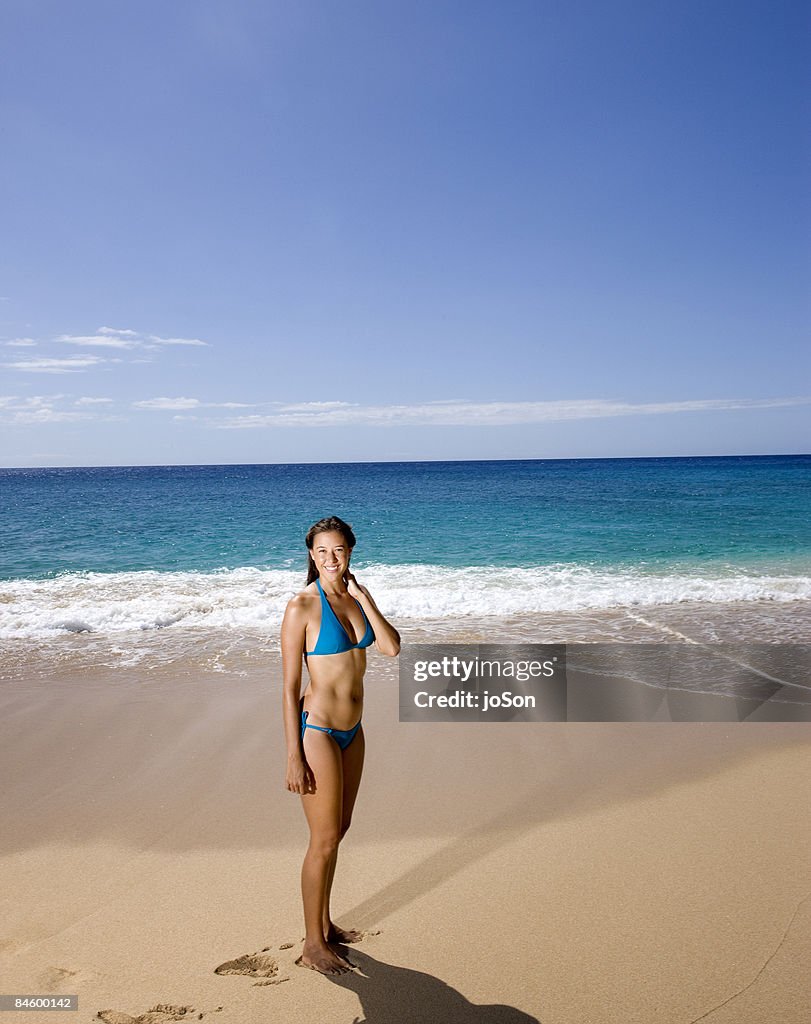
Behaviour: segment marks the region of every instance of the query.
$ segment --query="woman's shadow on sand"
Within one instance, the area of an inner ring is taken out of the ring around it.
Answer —
[[[366,1024],[432,1024],[439,1021],[443,1024],[542,1024],[538,1019],[516,1008],[502,1004],[476,1004],[469,1001],[459,992],[439,979],[423,972],[384,963],[353,947],[344,952],[361,970],[328,977],[331,982],[356,993],[360,1001],[364,1016],[354,1020]]]

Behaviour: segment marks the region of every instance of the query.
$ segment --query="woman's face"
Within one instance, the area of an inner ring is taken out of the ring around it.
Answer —
[[[311,556],[319,573],[326,579],[341,579],[348,569],[352,550],[347,546],[346,541],[342,534],[336,531],[317,533],[313,540],[313,546],[311,550]]]

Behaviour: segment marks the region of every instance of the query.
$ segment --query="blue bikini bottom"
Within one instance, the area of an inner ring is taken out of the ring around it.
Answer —
[[[301,733],[303,741],[305,729],[309,728],[324,732],[331,736],[337,743],[342,750],[345,750],[353,740],[361,724],[360,719],[352,729],[348,730],[340,730],[312,725],[307,722],[308,712],[302,710],[302,728]]]

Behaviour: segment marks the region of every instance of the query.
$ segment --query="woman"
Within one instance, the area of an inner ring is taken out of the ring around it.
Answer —
[[[361,934],[340,929],[331,921],[329,903],[339,844],[349,826],[362,771],[365,745],[361,721],[366,650],[374,641],[383,655],[396,656],[400,649],[400,635],[383,617],[368,591],[348,569],[356,539],[349,525],[336,516],[315,522],[304,540],[309,551],[307,587],[288,602],[281,629],[284,721],[288,753],[286,780],[287,790],[300,794],[310,831],[310,841],[303,865],[301,879],[306,933],[303,952],[297,963],[325,974],[340,974],[353,966],[334,946],[358,940]],[[301,697],[302,656],[309,672],[309,685]]]

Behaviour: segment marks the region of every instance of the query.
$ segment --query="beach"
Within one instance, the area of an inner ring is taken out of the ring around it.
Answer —
[[[0,959],[4,992],[79,996],[79,1011],[5,1012],[7,1024],[104,1019],[114,1022],[208,1019],[230,1024],[339,1021],[560,1022],[801,1022],[811,1011],[806,967],[811,950],[811,825],[807,803],[811,773],[811,737],[807,723],[399,723],[397,712],[397,661],[370,653],[364,714],[366,766],[353,824],[341,848],[333,901],[337,922],[368,933],[349,953],[359,970],[332,980],[294,965],[303,938],[298,875],[308,835],[298,798],[285,791],[278,652],[268,651],[259,666],[240,659],[215,669],[180,661],[126,673],[64,662],[38,675],[33,661],[3,673],[0,756],[7,812],[2,854],[4,904]],[[216,968],[235,960],[241,973],[215,973]]]
[[[5,809],[1,851],[0,994],[78,995],[78,1010],[2,1010],[4,1024],[103,1020],[110,1024],[205,1020],[234,1024],[409,1024],[428,1020],[449,1024],[801,1024],[811,1012],[806,966],[811,952],[811,732],[806,654],[811,590],[811,541],[804,509],[808,457],[773,458],[134,468],[3,472],[4,565],[0,578],[0,761]],[[285,791],[279,629],[286,602],[304,585],[304,533],[313,513],[300,496],[341,487],[359,538],[352,568],[402,635],[402,658],[412,645],[604,644],[615,651],[719,650],[761,666],[747,700],[738,699],[735,682],[701,670],[696,680],[612,677],[590,714],[565,721],[400,721],[398,662],[369,647],[363,717],[367,757],[353,824],[341,846],[332,899],[337,923],[366,933],[348,954],[358,969],[332,979],[294,965],[304,938],[299,877],[308,834],[299,798]]]

